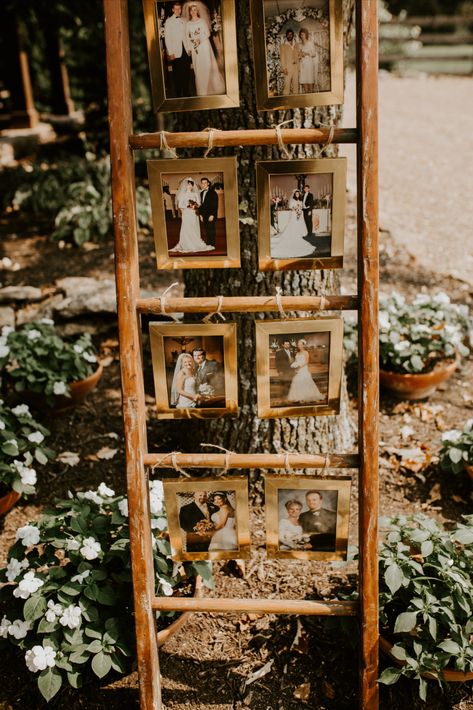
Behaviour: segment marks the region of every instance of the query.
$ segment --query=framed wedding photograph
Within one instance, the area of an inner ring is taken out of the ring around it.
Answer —
[[[158,269],[223,268],[240,268],[240,256],[237,167],[235,157],[218,158],[170,160],[151,160],[147,162],[157,265]]]
[[[343,103],[343,18],[342,3],[338,0],[255,0],[251,2],[257,106],[259,110],[322,106]]]
[[[203,0],[199,1],[143,0],[144,14],[153,103],[156,112],[189,111],[239,107],[238,70],[235,7],[235,0]]]
[[[279,476],[265,476],[265,496],[267,552],[269,558],[286,558],[327,561],[336,560],[345,560],[347,555],[351,483],[350,477],[340,477],[320,478],[304,476]]]
[[[246,559],[250,556],[248,478],[237,477],[213,479],[167,480],[163,482],[169,533],[173,560],[178,561],[205,560]]]
[[[330,415],[339,414],[343,351],[343,318],[321,317],[316,319],[270,320],[256,323],[257,389],[258,416],[264,418]]]
[[[236,324],[232,323],[218,324],[175,324],[152,322],[149,326],[153,372],[155,386],[157,419],[201,418],[216,418],[227,415],[236,415],[238,408]]]
[[[257,163],[257,192],[258,214],[259,270],[316,269],[343,268],[346,197],[347,158],[322,158],[316,159],[281,161],[262,161]]]

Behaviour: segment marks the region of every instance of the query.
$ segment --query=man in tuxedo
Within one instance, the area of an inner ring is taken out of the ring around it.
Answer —
[[[216,226],[218,210],[218,196],[207,177],[201,178],[201,191],[200,195],[201,199],[201,204],[199,210],[200,220],[204,225],[206,237],[206,243],[209,245],[215,246],[216,242]]]
[[[298,44],[295,38],[293,30],[288,29],[286,33],[286,38],[281,45],[280,50],[280,64],[284,77],[284,82],[283,95],[299,94],[299,53]]]
[[[190,93],[190,60],[184,45],[185,28],[186,24],[182,16],[182,2],[175,2],[172,6],[172,15],[164,22],[164,40],[166,52],[166,57],[170,67],[175,97],[187,97]]]
[[[195,375],[195,379],[196,391],[204,396],[221,397],[225,396],[224,374],[222,366],[216,361],[207,359],[206,351],[200,347],[193,350],[193,357],[197,367]],[[205,407],[205,399],[200,405]]]
[[[331,551],[335,550],[337,517],[336,513],[323,508],[323,495],[321,491],[315,490],[311,490],[306,493],[306,502],[308,510],[300,514],[299,521],[304,533],[309,534],[310,538],[311,549],[315,551]]]
[[[307,234],[306,236],[310,237],[313,232],[313,213],[314,199],[313,195],[310,191],[310,186],[306,184],[304,187],[304,191],[302,204],[303,210],[304,219],[306,226],[307,230]]]
[[[194,500],[190,503],[182,506],[179,512],[179,522],[181,529],[188,533],[192,533],[196,534],[195,526],[200,522],[206,521],[211,522],[210,517],[213,512],[208,505],[208,496],[206,491],[196,491],[194,494]],[[189,541],[187,534],[186,536],[186,551],[193,552],[207,551],[213,534],[209,531],[208,535],[199,536],[198,541]]]
[[[295,361],[294,360],[289,340],[285,340],[280,348],[276,351],[275,360],[276,369],[277,369],[279,377],[283,385],[283,399],[287,396],[290,387],[290,383],[294,374],[294,370],[291,368],[291,364]]]

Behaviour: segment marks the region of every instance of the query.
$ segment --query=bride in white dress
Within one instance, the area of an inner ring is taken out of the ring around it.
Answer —
[[[316,81],[317,69],[317,53],[314,41],[310,37],[307,28],[301,28],[299,32],[300,43],[299,44],[299,80],[303,93],[310,93],[314,91]]]
[[[209,546],[209,551],[234,550],[238,550],[238,544],[236,526],[235,510],[230,503],[225,493],[221,492],[215,492],[212,497],[212,503],[218,507],[218,511],[214,512],[211,516],[211,520],[214,524],[214,531]]]
[[[300,339],[297,343],[298,352],[295,356],[294,361],[290,367],[297,370],[291,382],[288,397],[289,402],[307,403],[318,402],[325,399],[318,388],[313,379],[309,367],[309,353],[306,348],[307,343],[305,339]]]
[[[207,244],[201,239],[200,224],[198,214],[198,209],[201,203],[200,193],[192,177],[188,177],[181,181],[176,196],[176,204],[181,212],[181,225],[178,244],[170,251],[175,252],[198,252],[214,250],[215,247]]]
[[[308,257],[314,254],[315,247],[302,237],[307,236],[307,228],[304,220],[303,207],[303,194],[297,189],[293,191],[288,206],[291,211],[288,222],[283,231],[275,234],[271,239],[271,256],[273,259],[296,258]]]
[[[170,404],[178,409],[184,409],[196,407],[200,398],[196,390],[195,363],[192,355],[188,353],[181,353],[178,358],[175,369],[171,389],[171,393]]]
[[[184,45],[192,61],[195,76],[196,92],[198,96],[205,96],[223,94],[226,88],[224,79],[221,73],[210,41],[211,29],[211,22],[209,12],[203,2],[185,2],[183,9],[183,16],[186,23],[184,39]]]

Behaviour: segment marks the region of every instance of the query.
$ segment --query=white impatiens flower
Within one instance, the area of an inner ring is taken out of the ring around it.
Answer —
[[[35,672],[42,671],[49,667],[51,668],[55,666],[56,651],[52,647],[48,646],[45,647],[37,645],[25,652],[25,660],[28,670]]]
[[[89,490],[89,491],[84,492],[84,497],[86,500],[90,500],[99,505],[103,502],[103,499],[94,491]]]
[[[29,442],[40,444],[44,441],[44,436],[40,431],[37,431],[30,433],[27,438]]]
[[[67,551],[74,551],[79,550],[80,546],[81,546],[80,542],[73,538],[66,540],[66,547]]]
[[[31,628],[29,622],[18,619],[11,623],[8,629],[8,634],[19,640],[26,637],[27,633]]]
[[[97,490],[97,492],[100,496],[105,497],[114,497],[116,492],[112,489],[106,486],[106,485],[103,481],[99,486]]]
[[[4,421],[0,419],[0,430],[4,430],[6,426]]]
[[[90,569],[89,571],[88,569],[83,572],[76,575],[71,578],[71,582],[76,582],[80,584],[82,584],[86,578],[88,578],[90,574]]]
[[[14,328],[11,326],[6,325],[2,327],[2,332],[1,330],[2,336],[2,337],[7,338],[10,333],[14,332]]]
[[[129,512],[128,511],[128,503],[127,499],[124,499],[118,502],[118,508],[122,516],[127,517],[128,517]]]
[[[163,485],[161,481],[151,481],[149,485],[150,493],[150,507],[152,515],[158,515],[162,512],[163,502],[164,498]]]
[[[454,443],[458,441],[461,437],[463,433],[458,430],[449,430],[451,431],[444,432],[441,437],[442,441],[446,441]]]
[[[0,622],[0,638],[7,638],[8,634],[8,630],[11,625],[12,622],[4,615],[1,621]]]
[[[439,292],[432,297],[432,301],[437,304],[445,305],[450,304],[450,298],[447,294],[443,292]]]
[[[58,381],[53,383],[53,391],[54,395],[62,395],[66,393],[66,387],[65,383],[61,381]]]
[[[470,418],[465,422],[464,429],[465,432],[469,431],[473,429],[473,418]]]
[[[41,333],[39,330],[35,329],[30,329],[32,330],[27,331],[27,339],[31,341],[35,341],[41,337]]]
[[[87,362],[92,363],[96,363],[97,361],[97,359],[95,355],[86,351],[83,353],[83,357]]]
[[[40,537],[40,533],[37,527],[31,525],[27,525],[17,529],[16,534],[16,541],[21,540],[22,544],[26,547],[31,547],[39,543]]]
[[[27,416],[31,417],[31,414],[29,408],[27,404],[20,404],[16,406],[11,410],[13,414],[17,417],[22,416]]]
[[[72,629],[80,627],[81,623],[81,616],[82,612],[80,607],[75,605],[70,605],[64,609],[62,615],[59,620],[60,624],[65,627]]]
[[[51,623],[55,622],[58,617],[63,613],[63,608],[61,604],[57,603],[56,604],[53,600],[49,600],[47,606],[48,607],[45,616],[46,620]]]
[[[80,552],[85,559],[90,560],[96,559],[101,551],[101,545],[96,539],[92,537],[88,537],[83,540],[82,545]]]
[[[6,576],[8,581],[11,582],[15,581],[15,580],[21,572],[21,571],[29,566],[29,562],[26,558],[20,562],[20,561],[14,558],[11,558],[8,563],[6,569]]]
[[[173,589],[171,584],[166,580],[160,577],[158,579],[160,586],[161,590],[165,596],[171,596],[173,593]]]
[[[81,354],[82,354],[84,350],[83,346],[79,345],[80,344],[75,344],[73,347],[73,349],[76,353]]]
[[[0,344],[0,358],[2,358],[7,357],[10,351],[10,349],[7,345],[3,344]]]
[[[388,312],[384,311],[380,311],[379,314],[379,328],[382,330],[389,330],[390,325],[390,321]]]
[[[39,322],[44,325],[54,325],[54,320],[50,318],[44,317],[45,318],[41,318]]]
[[[402,340],[394,344],[394,349],[398,352],[402,352],[410,348],[410,343],[406,340]]]
[[[23,578],[19,583],[17,587],[14,589],[13,594],[16,598],[27,599],[33,594],[41,587],[44,585],[44,581],[35,576],[34,572],[30,571],[25,574]]]
[[[26,485],[35,485],[37,480],[37,475],[35,470],[27,466],[21,461],[15,460],[13,463],[20,476],[22,483]]]

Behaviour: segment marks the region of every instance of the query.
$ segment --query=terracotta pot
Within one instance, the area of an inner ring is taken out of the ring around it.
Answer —
[[[445,669],[440,673],[439,671],[439,676],[433,672],[426,672],[421,674],[423,678],[437,680],[440,676],[447,682],[465,682],[473,679],[473,672],[463,673],[462,671]],[[394,657],[391,652],[393,644],[382,636],[379,637],[379,645],[380,649],[394,661],[397,666],[404,666],[405,662]]]
[[[465,465],[464,467],[466,472],[467,472],[473,482],[473,465]]]
[[[4,496],[0,497],[0,516],[4,515],[14,506],[21,496],[18,492],[12,490],[7,493]]]
[[[158,647],[162,647],[165,643],[181,629],[190,618],[192,616],[192,612],[185,612],[181,614],[167,627],[158,632],[157,637]],[[194,597],[199,598],[203,596],[203,582],[201,577],[197,576],[195,580],[195,584]]]
[[[380,369],[380,383],[382,387],[391,393],[395,398],[407,400],[418,400],[427,398],[434,392],[441,383],[449,379],[453,374],[457,366],[457,360],[440,362],[431,372],[415,374],[390,372]]]
[[[99,363],[96,371],[86,378],[82,380],[74,381],[69,383],[71,397],[60,395],[54,396],[54,403],[51,405],[46,404],[45,395],[40,393],[25,391],[21,393],[21,401],[30,404],[37,409],[46,410],[53,414],[78,405],[82,403],[88,394],[95,389],[103,373],[103,365]]]

